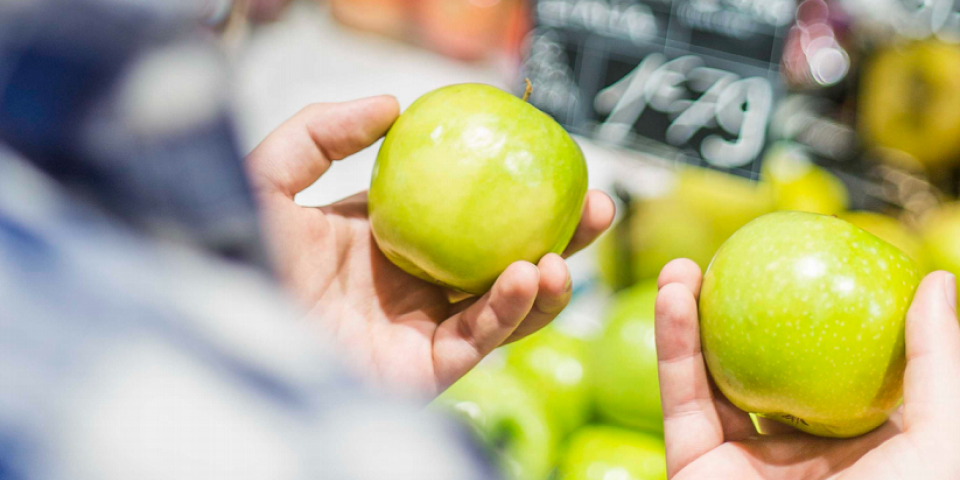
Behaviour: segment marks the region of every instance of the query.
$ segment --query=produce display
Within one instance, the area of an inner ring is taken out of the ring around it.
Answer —
[[[601,326],[594,336],[576,335],[555,324],[499,350],[499,360],[484,363],[441,395],[434,407],[464,418],[510,479],[666,479],[655,337],[656,277],[675,258],[693,259],[704,273],[699,301],[701,343],[709,374],[719,391],[742,410],[816,436],[849,438],[877,429],[903,399],[905,315],[923,274],[940,269],[960,274],[960,87],[960,48],[944,30],[907,34],[899,7],[856,7],[859,1],[717,2],[716,11],[751,24],[756,42],[712,28],[702,2],[640,2],[631,10],[606,1],[540,0],[530,10],[536,25],[527,38],[521,73],[534,84],[523,98],[485,85],[455,85],[426,94],[406,110],[385,138],[376,164],[369,197],[374,237],[389,259],[415,276],[470,294],[482,294],[510,262],[563,251],[578,220],[587,184],[587,163],[577,143],[583,138],[646,167],[654,164],[670,174],[655,188],[626,174],[605,186],[620,202],[617,222],[589,252],[594,270],[574,279],[574,285],[604,297],[605,306],[590,313]],[[774,44],[786,38],[782,53]]]

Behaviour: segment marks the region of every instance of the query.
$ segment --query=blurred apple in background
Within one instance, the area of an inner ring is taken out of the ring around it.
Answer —
[[[738,231],[721,247],[704,276],[699,303],[702,348],[708,369],[718,388],[738,408],[788,424],[811,434],[832,437],[849,437],[863,434],[882,424],[901,398],[905,364],[904,347],[905,316],[921,277],[917,264],[896,247],[836,217],[800,212],[777,212],[758,218]]]
[[[869,143],[905,152],[933,171],[956,165],[960,162],[960,62],[960,46],[935,40],[926,40],[880,50],[866,65],[861,81],[858,118],[860,130]],[[897,155],[883,158],[897,159]]]
[[[509,26],[520,0],[419,0],[416,10],[420,36],[429,47],[446,55],[465,60],[477,60],[485,57],[494,51],[504,48]]]
[[[572,435],[564,451],[557,476],[557,480],[667,480],[664,445],[662,439],[658,436],[605,425],[593,425],[584,427]]]
[[[853,211],[840,214],[840,218],[857,226],[895,246],[912,258],[922,269],[925,265],[922,249],[921,241],[918,235],[897,219],[883,214],[865,211]]]
[[[600,239],[597,250],[600,278],[613,289],[622,289],[646,279],[656,278],[663,267],[670,261],[677,258],[689,258],[705,269],[720,244],[740,227],[756,217],[774,210],[773,193],[768,186],[720,172],[698,168],[682,168],[676,174],[673,188],[662,196],[634,201],[620,222]]]
[[[590,413],[590,397],[586,359],[588,350],[586,341],[567,334],[551,324],[538,332],[511,345],[506,354],[506,361],[508,368],[516,372],[518,377],[538,392],[543,399],[544,404],[559,434],[566,435],[586,422]]]
[[[338,21],[349,26],[397,38],[403,37],[408,30],[409,11],[414,4],[414,0],[330,0],[331,12]]]
[[[596,407],[601,417],[608,421],[635,428],[656,432],[663,432],[654,326],[654,318],[657,289],[656,281],[648,281],[622,291],[614,296],[607,313],[608,321],[602,336],[592,344],[591,369]]]
[[[718,245],[724,241],[738,229],[755,218],[775,210],[774,197],[769,185],[709,169],[701,168],[683,168],[678,172],[675,195],[685,206],[707,220],[713,231],[714,239]]]
[[[928,214],[922,221],[921,233],[926,264],[928,270],[946,270],[960,277],[960,201],[944,205]]]
[[[770,148],[764,158],[761,170],[762,180],[772,188],[776,209],[781,210],[800,211],[832,215],[845,211],[849,205],[849,197],[846,187],[840,179],[824,169],[813,164],[808,155],[799,145],[787,142],[779,142]]]
[[[614,290],[625,288],[641,280],[656,277],[664,265],[674,258],[689,258],[705,268],[719,244],[714,239],[714,232],[706,221],[672,195],[671,196],[633,202],[623,218],[598,240],[597,253],[600,278]]]
[[[441,88],[421,96],[396,120],[383,141],[372,174],[368,209],[372,232],[380,249],[393,263],[416,277],[464,292],[482,295],[511,263],[522,260],[535,263],[548,253],[561,253],[569,242],[580,219],[587,188],[587,167],[581,148],[555,120],[520,98],[492,86],[479,84],[460,84]]]
[[[540,480],[545,478],[554,465],[559,437],[551,425],[538,393],[531,391],[532,385],[526,384],[509,371],[487,366],[480,366],[471,371],[453,385],[433,402],[432,407],[452,414],[462,419],[471,426],[481,443],[491,450],[496,461],[506,476],[513,480]]]
[[[690,258],[702,266],[706,266],[719,244],[709,222],[674,196],[669,196],[636,203],[629,221],[630,243],[632,262],[632,277],[634,281],[655,278],[666,263],[676,258]]]

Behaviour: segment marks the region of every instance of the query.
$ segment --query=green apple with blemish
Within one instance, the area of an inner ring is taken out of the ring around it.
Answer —
[[[710,373],[722,393],[740,409],[785,423],[812,434],[830,437],[853,437],[867,432],[882,424],[901,399],[905,364],[904,335],[905,316],[922,275],[914,261],[896,247],[853,225],[835,217],[801,212],[778,212],[759,217],[739,230],[719,249],[703,277],[699,307],[702,350]]]
[[[374,169],[369,194],[369,216],[374,239],[387,258],[407,272],[425,280],[471,294],[485,293],[511,262],[525,260],[536,264],[546,253],[560,253],[566,248],[579,222],[587,188],[587,167],[580,147],[557,122],[522,99],[489,85],[463,84],[440,88],[417,99],[394,123],[381,146]]]

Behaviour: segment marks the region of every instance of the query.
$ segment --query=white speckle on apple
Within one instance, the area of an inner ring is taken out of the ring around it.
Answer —
[[[539,175],[533,175],[525,176],[526,173],[533,163],[534,159],[531,153],[525,150],[509,152],[504,161],[504,166],[509,172],[515,176],[524,176],[527,183],[532,183],[539,184],[541,180]]]
[[[430,136],[431,140],[436,144],[441,143],[443,137],[444,129],[443,125],[439,125],[431,132]]]
[[[836,281],[836,291],[841,294],[845,295],[849,294],[853,291],[856,284],[854,279],[849,277],[839,277]]]
[[[798,261],[796,265],[796,268],[799,273],[809,278],[816,278],[822,276],[826,270],[826,265],[819,259],[813,256],[807,256]]]
[[[494,156],[500,153],[506,142],[506,138],[495,134],[491,129],[481,125],[476,125],[465,130],[462,134],[462,140],[464,145],[476,154],[488,157]]]

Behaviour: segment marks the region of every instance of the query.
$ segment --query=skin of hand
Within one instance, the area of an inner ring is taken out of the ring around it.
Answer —
[[[509,265],[486,295],[455,301],[447,290],[407,274],[387,260],[374,242],[367,216],[366,192],[320,208],[304,207],[294,203],[294,195],[314,183],[333,163],[369,146],[385,134],[399,114],[399,105],[392,96],[380,96],[343,103],[310,105],[269,135],[247,158],[247,170],[263,216],[265,234],[282,281],[305,303],[312,316],[340,347],[347,361],[380,387],[431,397],[443,391],[498,346],[525,337],[551,322],[568,303],[571,293],[570,275],[564,260],[557,254],[547,254],[536,264],[520,261]],[[569,255],[588,245],[610,225],[615,214],[612,200],[604,193],[590,190],[586,197],[581,221],[564,256]]]
[[[918,289],[907,315],[905,331],[907,364],[904,381],[904,403],[885,424],[868,434],[853,439],[831,439],[814,437],[772,421],[760,425],[766,435],[758,435],[747,414],[733,406],[711,382],[701,353],[697,304],[701,281],[700,268],[691,261],[682,259],[671,262],[661,271],[656,309],[656,334],[668,473],[670,479],[833,479],[854,480],[919,479],[932,480],[960,478],[960,350],[960,327],[957,320],[954,276],[946,272],[934,272],[925,278]]]
[[[255,22],[267,22],[276,20],[284,8],[289,4],[291,0],[247,0],[248,17]]]

